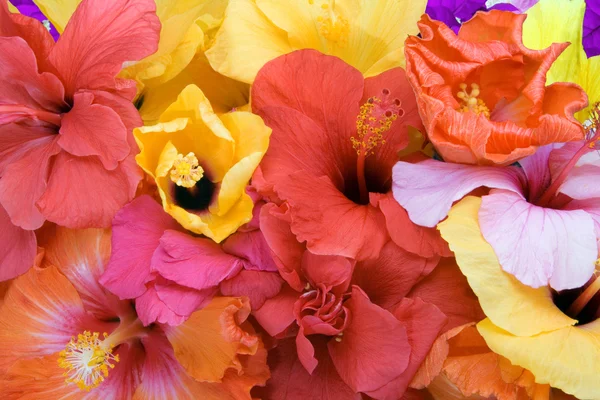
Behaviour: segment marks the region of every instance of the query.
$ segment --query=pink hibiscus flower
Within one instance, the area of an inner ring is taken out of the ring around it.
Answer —
[[[264,384],[269,375],[265,350],[246,319],[249,312],[249,305],[244,299],[228,297],[215,298],[206,308],[193,314],[185,323],[177,327],[155,324],[146,328],[137,317],[129,301],[122,301],[102,288],[98,281],[110,253],[110,232],[96,229],[74,231],[59,227],[46,235],[46,253],[41,267],[34,267],[11,283],[5,297],[0,315],[0,389],[3,399],[64,399],[69,398],[120,399],[172,399],[249,400],[252,386]]]
[[[396,68],[365,80],[359,71],[335,57],[325,55],[313,50],[300,50],[272,60],[260,70],[252,87],[252,108],[272,130],[269,148],[253,177],[252,184],[265,198],[277,203],[285,202],[289,206],[292,230],[300,242],[305,240],[310,251],[316,254],[335,255],[358,259],[375,258],[390,237],[404,249],[428,257],[451,254],[435,230],[418,227],[411,223],[404,210],[393,201],[391,191],[391,168],[398,159],[397,152],[409,144],[407,130],[409,126],[422,127],[414,95],[402,68]]]
[[[45,27],[35,19],[8,11],[6,0],[0,3],[0,147],[0,230],[2,234],[0,253],[0,280],[10,279],[25,272],[32,264],[36,246],[34,230],[40,228],[46,220],[72,228],[108,226],[117,210],[133,198],[141,175],[133,158],[138,149],[131,134],[133,128],[141,124],[141,120],[132,102],[136,91],[135,82],[115,79],[124,62],[142,59],[156,51],[160,27],[153,0],[83,0],[56,44]]]
[[[443,332],[470,321],[479,321],[483,316],[476,299],[452,258],[444,259],[438,266],[439,257],[427,259],[405,251],[392,241],[387,242],[376,259],[355,262],[344,257],[317,255],[306,249],[306,245],[298,242],[291,230],[291,212],[287,206],[270,203],[263,206],[261,212],[261,229],[272,251],[280,273],[286,282],[279,293],[252,312],[257,321],[270,335],[279,339],[274,349],[270,351],[269,362],[273,376],[262,395],[272,400],[319,399],[339,400],[360,398],[362,392],[375,399],[398,399],[405,391],[435,339]]]
[[[211,239],[194,236],[186,231],[149,196],[145,195],[137,198],[118,212],[113,222],[112,249],[111,257],[101,281],[104,286],[122,299],[136,299],[136,309],[141,320],[146,325],[157,322],[178,326],[196,310],[206,306],[220,289],[224,295],[247,295],[253,308],[261,307],[266,299],[278,293],[283,282],[278,273],[262,234],[258,229],[258,216],[261,206],[259,201],[254,209],[255,218],[219,245]]]
[[[413,164],[400,161],[394,168],[394,197],[407,210],[411,220],[420,225],[432,227],[445,218],[453,203],[479,187],[493,188],[482,200],[479,222],[483,236],[493,248],[503,269],[527,285],[537,287],[548,285],[557,290],[577,288],[584,285],[592,275],[598,255],[598,239],[600,235],[600,186],[594,183],[600,178],[600,157],[595,150],[598,139],[597,119],[590,130],[587,141],[542,147],[533,155],[519,161],[520,166],[498,167],[484,167],[447,163],[431,160]]]

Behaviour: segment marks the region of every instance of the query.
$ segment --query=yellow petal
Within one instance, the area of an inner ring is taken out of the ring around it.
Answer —
[[[287,39],[286,33],[272,24],[260,11],[253,0],[232,0],[228,5],[225,18],[216,36],[214,45],[206,53],[207,57],[215,70],[224,75],[243,82],[252,83],[259,69],[267,62],[281,55],[292,51]]]
[[[34,0],[34,3],[38,6],[40,10],[52,23],[59,33],[63,32],[70,18],[75,11],[81,0]]]
[[[582,399],[596,400],[600,399],[600,345],[600,321],[577,327],[566,327],[532,336],[521,337],[515,336],[496,326],[487,318],[478,324],[478,329],[488,345],[493,351],[507,358],[514,364],[519,365],[532,372],[538,384],[549,384]]]
[[[524,285],[511,275],[503,271],[492,248],[483,238],[478,223],[478,213],[481,202],[481,198],[469,196],[463,199],[452,208],[446,220],[438,225],[441,235],[449,244],[456,257],[457,262],[462,272],[466,276],[470,286],[478,297],[484,313],[497,325],[514,335],[528,336],[554,330],[575,324],[577,322],[564,314],[553,304],[551,292],[548,288],[535,289]]]
[[[523,41],[526,46],[537,50],[548,47],[553,43],[570,42],[571,44],[555,62],[547,74],[548,84],[555,82],[573,82],[581,86],[587,93],[591,104],[600,100],[600,82],[597,78],[600,73],[600,60],[597,56],[588,60],[582,45],[582,26],[585,9],[585,0],[571,0],[569,1],[541,1],[527,12],[528,16],[523,26]],[[588,117],[588,111],[582,111],[575,116],[582,121]]]
[[[199,232],[211,238],[216,242],[219,243],[237,230],[242,225],[249,222],[252,218],[252,212],[254,204],[250,196],[243,192],[240,197],[225,214],[221,216],[212,213],[208,213],[201,216],[201,220],[208,226],[200,232]]]
[[[13,5],[12,5],[9,0],[8,4],[8,8],[10,12],[15,13],[19,13],[18,9]]]

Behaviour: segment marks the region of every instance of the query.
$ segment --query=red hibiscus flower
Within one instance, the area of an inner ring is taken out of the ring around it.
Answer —
[[[38,20],[10,13],[5,0],[0,3],[0,144],[0,228],[2,232],[0,268],[0,280],[10,279],[25,272],[32,264],[36,246],[34,230],[41,227],[46,220],[72,228],[109,226],[112,218],[118,209],[133,198],[141,176],[132,157],[138,150],[131,134],[133,128],[142,122],[132,102],[136,90],[134,82],[115,79],[124,62],[142,59],[156,50],[160,28],[153,0],[85,0],[80,4],[57,43]]]
[[[360,259],[377,257],[381,249],[390,237],[404,249],[428,257],[449,252],[434,230],[413,226],[405,212],[391,197],[391,168],[398,159],[397,152],[408,145],[407,126],[421,128],[421,124],[414,95],[403,70],[398,67],[371,78],[364,79],[361,73],[338,58],[324,55],[314,50],[301,50],[280,57],[266,64],[258,74],[252,89],[252,108],[272,130],[270,146],[253,178],[253,184],[263,196],[278,204],[285,202],[289,207],[291,215],[291,229],[300,241],[306,241],[310,251],[316,254],[335,255]]]

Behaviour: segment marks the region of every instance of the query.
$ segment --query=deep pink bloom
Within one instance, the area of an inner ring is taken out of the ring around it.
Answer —
[[[261,233],[258,229],[258,216],[220,245],[207,238],[194,236],[186,231],[149,196],[145,195],[137,198],[118,212],[113,222],[113,229],[111,257],[101,281],[104,286],[122,299],[136,299],[136,308],[140,319],[146,325],[156,322],[178,325],[187,319],[191,313],[207,304],[220,289],[225,296],[243,294],[249,297],[252,308],[259,308],[266,299],[278,293],[283,282],[276,272],[277,270]],[[254,208],[260,212],[260,203]]]
[[[84,0],[77,9],[57,43],[36,19],[8,12],[7,1],[0,1],[0,142],[0,204],[9,218],[0,217],[0,231],[30,231],[19,233],[20,241],[27,243],[17,249],[23,254],[7,259],[7,242],[2,241],[0,268],[0,280],[9,279],[26,271],[31,265],[33,232],[47,220],[70,228],[99,227],[108,226],[117,210],[133,198],[141,175],[133,158],[138,149],[131,134],[133,128],[142,122],[132,102],[136,91],[134,82],[115,78],[124,62],[142,59],[156,51],[160,24],[155,12],[155,3],[150,0]],[[19,264],[8,264],[19,259]]]
[[[446,163],[430,160],[414,164],[399,162],[394,168],[394,197],[407,211],[413,221],[423,226],[432,227],[445,218],[453,203],[479,187],[493,188],[483,199],[479,215],[479,222],[483,236],[493,248],[504,270],[512,274],[523,283],[533,287],[549,285],[558,290],[569,289],[583,286],[592,275],[598,255],[598,239],[600,235],[600,186],[596,184],[600,176],[600,158],[594,150],[597,138],[593,132],[594,137],[584,142],[572,142],[561,146],[551,145],[540,148],[535,154],[520,161],[520,166],[498,167],[486,167]]]
[[[289,208],[284,204],[280,206],[270,203],[263,206],[261,212],[261,229],[271,250],[280,273],[286,282],[279,293],[253,312],[258,322],[270,335],[280,339],[268,358],[273,375],[263,396],[272,400],[285,399],[291,400],[311,398],[343,400],[359,398],[357,393],[362,392],[376,399],[398,399],[405,390],[439,334],[467,322],[479,320],[482,316],[479,306],[465,279],[452,259],[429,258],[424,258],[406,251],[390,240],[383,247],[377,259],[356,262],[341,256],[315,255],[297,240],[291,229]]]

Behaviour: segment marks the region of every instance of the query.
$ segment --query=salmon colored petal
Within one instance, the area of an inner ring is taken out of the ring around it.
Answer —
[[[479,303],[477,298],[469,286],[466,278],[461,272],[453,258],[444,258],[432,272],[415,286],[407,296],[413,299],[419,298],[426,302],[434,305],[444,313],[448,318],[448,322],[444,327],[443,331],[471,322],[478,322],[484,318],[484,314]]]
[[[110,242],[111,238],[110,231],[97,229],[79,230],[73,230],[61,227],[57,227],[49,232],[40,240],[40,244],[45,250],[44,264],[56,266],[67,278],[79,293],[83,304],[87,311],[92,312],[97,318],[107,320],[125,316],[131,313],[131,308],[128,302],[121,302],[104,288],[99,282],[99,278],[103,274],[110,255]]]
[[[352,296],[344,305],[348,308],[350,315],[350,321],[340,342],[332,340],[327,345],[333,362],[342,379],[356,392],[368,392],[376,390],[402,374],[408,366],[411,352],[411,347],[408,340],[406,327],[390,313],[371,303],[369,299],[358,287],[354,286],[352,290]]]
[[[403,249],[426,258],[441,256],[447,257],[452,256],[447,244],[441,237],[438,231],[433,228],[423,227],[418,225],[411,221],[405,209],[400,206],[393,196],[391,192],[385,195],[377,196],[378,200],[378,206],[384,215],[386,222],[386,226],[392,240]]]
[[[322,285],[328,288],[331,288],[340,286],[342,291],[346,291],[349,286],[354,267],[354,262],[344,257],[324,255],[324,256],[314,254],[307,250],[302,257],[302,271],[314,288]]]
[[[300,293],[285,285],[277,295],[265,301],[262,307],[258,309],[253,309],[253,315],[262,328],[266,330],[268,334],[274,337],[285,331],[296,319],[294,312],[294,306],[299,297]]]
[[[244,296],[248,297],[252,310],[256,310],[262,307],[266,300],[272,298],[277,295],[280,291],[284,282],[278,273],[262,271],[245,270],[245,268],[232,278],[221,282],[219,288],[221,293],[225,296]]]
[[[522,26],[527,15],[505,12],[492,11],[490,12],[477,14],[477,18],[473,18],[462,25],[458,34],[458,38],[474,42],[483,42],[497,40],[507,43],[522,46]]]
[[[138,317],[142,322],[146,326],[156,322],[173,326],[179,325],[186,320],[186,316],[178,315],[159,298],[153,281],[148,286],[147,290],[140,296],[136,298],[135,305]]]
[[[56,157],[47,189],[37,203],[44,216],[50,221],[72,228],[108,227],[117,211],[124,205],[133,198],[141,176],[137,174],[136,167],[126,162],[121,163],[114,171],[107,171],[100,162],[89,157],[73,157],[63,152]],[[69,184],[77,181],[77,185]]]
[[[499,190],[495,190],[482,198],[482,204],[479,213],[479,223],[483,237],[492,247],[503,270],[513,275],[524,284],[535,288],[549,286],[557,290],[573,289],[583,286],[593,274],[598,253],[594,221],[584,210],[556,210],[532,205],[515,193]]]
[[[0,282],[12,279],[24,273],[33,265],[37,250],[37,240],[34,232],[23,229],[12,224],[9,217],[4,208],[0,206],[0,241],[1,245],[0,254],[3,254],[0,258]]]
[[[441,330],[446,325],[447,317],[437,307],[432,304],[426,303],[417,298],[416,300],[405,298],[392,313],[406,328],[411,350],[409,363],[406,369],[400,376],[374,391],[366,393],[370,396],[377,399],[393,399],[397,397],[398,393],[403,393],[407,390],[408,386],[419,367],[428,354],[431,347]]]
[[[317,254],[334,254],[351,258],[364,259],[376,257],[387,240],[387,232],[385,226],[385,220],[382,213],[371,205],[359,205],[350,200],[336,188],[331,180],[324,176],[316,178],[301,172],[296,172],[278,185],[280,196],[286,199],[290,207],[292,220],[291,229],[300,242],[306,241],[309,250]]]
[[[48,136],[54,136],[55,132],[52,128],[48,127],[40,126],[34,129],[25,125],[14,123],[9,123],[0,126],[0,176],[4,174],[6,167],[18,160],[41,144],[46,141]]]
[[[5,371],[15,360],[32,358],[54,353],[63,350],[71,337],[86,330],[103,332],[108,331],[109,326],[100,325],[86,313],[78,293],[65,276],[61,274],[57,268],[51,266],[46,268],[31,268],[29,272],[13,281],[5,296],[0,315],[0,371]]]
[[[237,354],[254,354],[257,349],[258,339],[240,326],[247,317],[249,312],[249,305],[238,298],[216,297],[210,304],[201,310],[193,313],[187,321],[176,327],[169,327],[165,330],[167,337],[173,346],[176,358],[188,373],[192,377],[199,381],[220,382],[229,368],[241,370],[241,366]]]
[[[121,69],[124,62],[139,60],[155,52],[158,46],[160,23],[155,13],[156,7],[154,1],[144,0],[118,0],[108,3],[101,0],[86,0],[81,2],[49,56],[49,61],[56,69],[64,82],[67,96],[71,97],[79,89],[115,89],[115,77]]]
[[[13,224],[28,230],[33,230],[42,226],[45,217],[36,206],[36,202],[42,197],[47,187],[47,179],[51,158],[61,150],[54,137],[47,137],[38,141],[37,145],[26,154],[18,160],[10,164],[5,170],[0,183],[0,202],[11,218]]]
[[[274,400],[302,400],[311,399],[334,400],[361,400],[361,395],[353,392],[342,380],[338,374],[327,352],[325,340],[317,340],[315,347],[315,352],[319,362],[317,367],[312,374],[308,373],[297,358],[297,351],[294,339],[290,338],[279,342],[276,348],[269,351],[268,363],[271,368],[271,378],[267,383],[266,389],[257,392],[262,398]]]
[[[118,165],[130,152],[130,148],[127,142],[127,129],[116,112],[112,109],[99,104],[93,104],[95,98],[90,92],[75,93],[73,100],[73,106],[69,112],[63,115],[61,122],[59,144],[64,150],[75,156],[97,156],[106,170],[114,170]]]
[[[151,263],[152,257],[159,244],[159,239],[166,230],[175,230],[180,229],[178,224],[162,209],[161,205],[149,196],[145,195],[137,198],[117,212],[112,224],[112,237],[111,242],[112,250],[110,260],[99,282],[122,299],[134,298],[143,294],[146,289],[145,283],[151,281]]]
[[[378,259],[366,260],[357,263],[352,278],[352,283],[362,289],[369,297],[373,303],[387,310],[392,310],[411,290],[415,285],[435,268],[440,259],[427,259],[407,252],[390,241],[383,247]]]
[[[547,287],[536,289],[524,285],[511,275],[503,271],[492,248],[484,239],[479,228],[478,213],[482,199],[474,197],[467,197],[453,207],[447,220],[439,224],[442,237],[447,240],[456,257],[456,261],[479,300],[481,307],[489,318],[508,332],[521,336],[530,336],[574,325],[576,321],[563,314],[553,303],[551,292]]]

